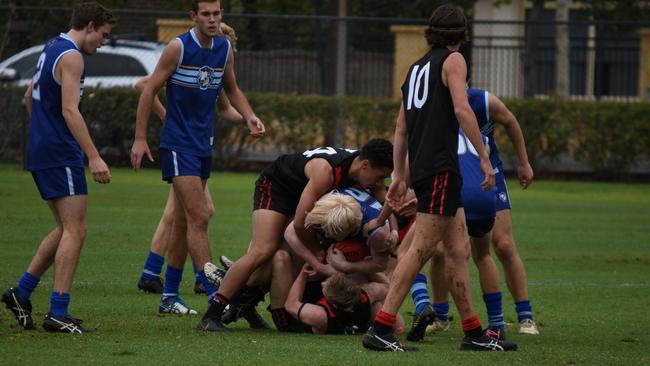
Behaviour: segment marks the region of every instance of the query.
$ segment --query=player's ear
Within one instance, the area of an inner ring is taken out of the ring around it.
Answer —
[[[93,33],[91,32],[95,31],[95,24],[93,20],[89,21],[85,29],[86,29],[86,33]]]

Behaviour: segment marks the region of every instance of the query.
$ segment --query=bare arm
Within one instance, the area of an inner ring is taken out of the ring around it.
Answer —
[[[32,104],[32,102],[33,82],[30,82],[30,83],[23,97],[23,101],[25,105],[28,115],[29,118],[31,118]]]
[[[285,303],[285,308],[289,314],[303,323],[312,327],[315,333],[325,333],[327,329],[327,315],[325,309],[316,305],[301,302],[307,280],[307,272],[303,269],[294,282],[291,288]]]
[[[394,168],[392,174],[392,181],[386,196],[386,202],[385,206],[390,205],[392,208],[399,207],[409,185],[406,160],[408,143],[404,106],[402,102],[398,114],[394,136],[393,149],[393,160]]]
[[[313,246],[315,241],[315,235],[312,228],[306,230],[305,225],[306,214],[312,210],[316,201],[322,197],[328,191],[332,184],[334,179],[331,165],[325,159],[319,158],[314,158],[308,162],[305,168],[305,174],[309,181],[303,190],[298,204],[296,208],[294,219],[294,227],[299,239],[308,246]]]
[[[217,101],[218,107],[218,115],[220,119],[223,119],[229,122],[236,123],[246,123],[242,115],[234,108],[225,94],[226,93],[222,93]]]
[[[519,124],[515,116],[499,98],[489,93],[488,101],[489,105],[490,117],[498,123],[506,127],[507,134],[515,149],[519,160],[518,175],[521,187],[525,189],[531,184],[534,177],[533,170],[529,163],[526,148],[524,136]]]
[[[135,139],[131,151],[131,162],[136,172],[140,169],[142,158],[146,154],[150,161],[153,161],[147,142],[147,131],[148,123],[156,94],[164,85],[176,68],[180,57],[181,46],[179,40],[173,40],[165,47],[153,73],[147,77],[149,78],[144,85],[140,97],[137,110],[136,119]]]
[[[465,61],[462,55],[458,52],[454,52],[449,55],[443,64],[442,76],[443,82],[449,88],[454,108],[454,112],[458,120],[461,127],[478,153],[480,158],[484,179],[481,185],[485,191],[495,185],[494,171],[489,160],[489,156],[482,140],[476,117],[469,104],[466,91],[466,82],[467,70]]]
[[[316,249],[309,248],[298,238],[292,221],[287,227],[285,231],[284,237],[294,253],[304,260],[308,264],[317,272],[328,276],[337,273],[331,266],[323,264],[315,255]]]
[[[159,117],[161,121],[165,121],[166,110],[157,94],[154,96],[153,107],[153,112]],[[150,77],[149,74],[136,82],[135,87],[140,93],[144,90],[144,88]]]
[[[76,52],[69,52],[63,56],[56,67],[55,73],[61,82],[62,108],[62,115],[71,133],[89,159],[89,167],[95,181],[101,183],[109,183],[111,179],[111,175],[107,165],[100,156],[91,138],[85,122],[78,108],[80,100],[80,81],[83,70],[83,59],[80,53]]]
[[[254,113],[245,95],[239,88],[236,81],[234,70],[234,57],[232,52],[230,52],[224,74],[223,81],[224,89],[228,98],[235,108],[240,112],[249,128],[251,134],[255,137],[262,136],[265,132],[265,128],[262,122]]]

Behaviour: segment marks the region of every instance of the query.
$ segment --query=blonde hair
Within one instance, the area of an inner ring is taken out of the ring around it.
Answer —
[[[324,294],[328,302],[341,309],[350,309],[358,301],[361,291],[360,286],[350,279],[344,273],[338,272],[326,280],[323,285],[324,289]]]
[[[337,193],[332,193],[324,196],[316,202],[314,208],[306,215],[305,222],[305,227],[320,226],[323,230],[326,236],[330,238],[335,238],[342,233],[350,232],[352,228],[356,227],[362,221],[362,215],[359,203],[355,199],[350,196]]]
[[[224,36],[225,37],[230,41],[232,48],[233,52],[237,52],[236,45],[238,39],[235,32],[234,28],[230,27],[230,26],[223,22],[221,22],[220,25],[220,35]]]

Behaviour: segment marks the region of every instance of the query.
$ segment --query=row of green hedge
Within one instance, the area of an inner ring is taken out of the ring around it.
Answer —
[[[564,154],[568,154],[600,174],[623,173],[636,163],[650,160],[650,103],[581,102],[548,100],[511,100],[506,103],[517,117],[525,134],[531,164],[540,172],[552,166],[541,162],[552,162]],[[249,99],[256,112],[266,125],[267,133],[263,139],[255,140],[247,136],[247,131],[243,126],[217,122],[215,126],[216,166],[226,169],[240,168],[246,163],[241,160],[243,152],[260,150],[295,151],[324,143],[324,137],[333,127],[336,119],[342,117],[347,121],[346,141],[348,146],[357,147],[372,137],[391,138],[399,105],[397,101],[379,98],[304,96],[276,94],[248,94]],[[129,150],[132,143],[138,94],[133,90],[107,89],[86,92],[81,108],[96,144],[112,164],[123,165],[128,163]],[[0,153],[4,161],[20,162],[22,158],[22,144],[27,118],[21,99],[23,91],[15,88],[0,88]],[[157,146],[161,123],[151,118],[148,144],[155,150]],[[501,149],[505,155],[514,153],[504,131],[499,128],[497,134]]]

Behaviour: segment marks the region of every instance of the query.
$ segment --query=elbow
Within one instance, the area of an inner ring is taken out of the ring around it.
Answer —
[[[75,115],[75,114],[79,113],[77,108],[67,107],[64,106],[62,109],[62,115],[66,121],[70,121]]]
[[[297,309],[298,309],[297,305],[295,301],[289,298],[285,302],[285,309],[293,318],[297,317]]]

